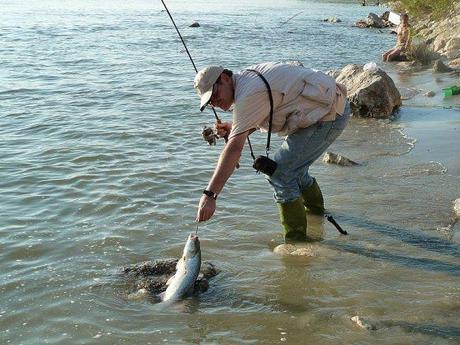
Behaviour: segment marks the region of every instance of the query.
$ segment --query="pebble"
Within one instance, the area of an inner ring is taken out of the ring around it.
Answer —
[[[460,219],[460,198],[454,201],[454,211],[457,219]]]
[[[376,326],[371,324],[364,321],[358,316],[355,316],[351,317],[351,320],[357,324],[360,327],[364,329],[371,330],[376,330]]]

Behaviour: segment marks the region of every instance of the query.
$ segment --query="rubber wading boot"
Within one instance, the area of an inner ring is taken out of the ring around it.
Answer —
[[[306,241],[306,230],[307,226],[306,211],[301,197],[300,197],[294,201],[285,203],[277,203],[279,211],[281,224],[283,225],[284,229],[284,233],[285,241]]]
[[[321,190],[315,178],[314,183],[309,187],[302,191],[302,195],[304,202],[305,207],[308,213],[319,215],[323,215],[325,211],[323,198]]]

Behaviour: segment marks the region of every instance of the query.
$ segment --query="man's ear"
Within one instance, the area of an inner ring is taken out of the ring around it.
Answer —
[[[222,73],[220,76],[221,80],[226,84],[230,83],[228,82],[232,80],[232,78],[225,73]]]

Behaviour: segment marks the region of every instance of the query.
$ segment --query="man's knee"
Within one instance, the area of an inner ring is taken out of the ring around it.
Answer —
[[[295,200],[299,197],[301,192],[298,183],[295,181],[286,182],[276,178],[272,176],[273,177],[267,178],[267,182],[268,181],[272,187],[274,192],[273,196],[275,201],[278,203],[286,203]]]

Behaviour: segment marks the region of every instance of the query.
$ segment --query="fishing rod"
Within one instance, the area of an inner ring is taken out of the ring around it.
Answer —
[[[189,51],[183,38],[171,14],[169,10],[164,1],[165,0],[161,0],[162,3],[174,27],[182,43],[191,62],[196,73],[198,73],[198,70]],[[210,106],[213,112],[216,119],[217,123],[221,123],[222,122],[218,115],[217,114],[214,107]],[[210,145],[212,143],[205,137],[206,126],[203,132],[203,135]],[[228,135],[227,133],[224,137],[225,142],[228,142]]]

